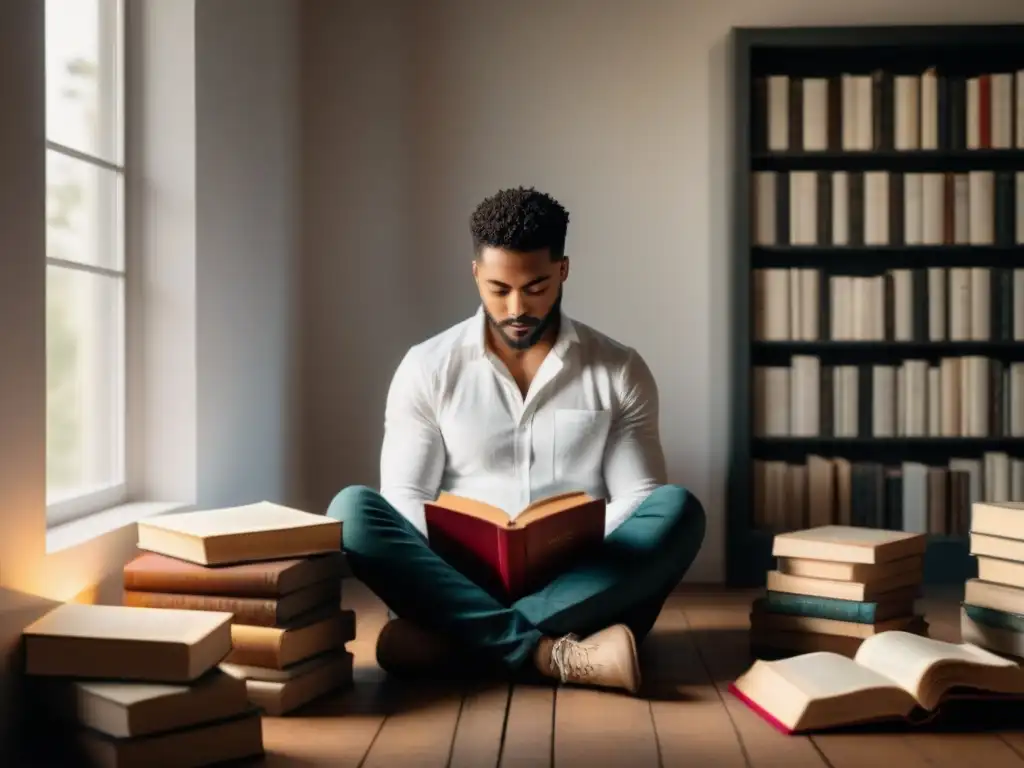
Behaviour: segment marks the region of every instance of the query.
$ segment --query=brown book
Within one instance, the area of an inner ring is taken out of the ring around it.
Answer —
[[[292,620],[317,607],[328,604],[340,608],[341,592],[341,579],[329,579],[277,598],[233,597],[217,595],[177,594],[156,592],[128,591],[123,592],[123,603],[129,606],[155,608],[172,608],[203,611],[220,611],[232,613],[234,623],[267,626],[276,626]]]
[[[196,680],[218,664],[231,650],[231,614],[227,613],[67,603],[59,606],[24,629],[26,673],[31,675],[64,676],[85,679],[115,679],[153,682],[184,683]]]
[[[884,563],[910,556],[923,556],[928,538],[922,534],[853,526],[831,525],[780,534],[774,537],[772,554],[776,557],[803,558],[836,562],[873,564]]]
[[[755,658],[779,658],[801,653],[822,652],[834,653],[847,657],[854,657],[864,638],[840,635],[831,635],[813,632],[776,630],[752,626],[750,637],[750,655]]]
[[[606,502],[581,492],[569,492],[532,502],[513,519],[508,512],[486,503],[443,492],[436,501],[424,505],[430,547],[461,572],[497,597],[512,601],[542,586],[587,551],[600,545],[604,538]]]
[[[137,523],[139,548],[202,565],[226,565],[266,560],[287,559],[341,551],[341,523],[329,517],[304,512],[267,501],[238,507],[187,512],[154,517]]]
[[[190,727],[203,723],[242,715],[251,708],[244,685],[232,675],[218,669],[213,669],[195,682],[185,685],[174,685],[138,682],[102,681],[86,682],[76,681],[73,685],[76,700],[77,720],[79,724],[116,738],[138,737]]]
[[[276,597],[288,594],[321,581],[342,577],[344,560],[340,553],[327,554],[308,557],[220,566],[205,566],[146,551],[123,567],[123,582],[125,590],[202,595],[221,595],[237,597]]]
[[[245,682],[250,702],[271,716],[283,715],[332,692],[348,687],[352,684],[353,658],[351,653],[343,651],[299,675],[283,681],[269,681],[249,679]]]
[[[757,661],[728,688],[737,697],[768,722],[785,733],[812,732],[880,720],[922,720],[935,713],[943,702],[957,696],[960,689],[975,689],[971,698],[987,695],[1024,695],[1024,667],[973,645],[949,643],[911,633],[894,631],[882,633],[863,641],[853,659],[834,653],[809,653],[778,661]]]
[[[83,731],[82,740],[97,768],[194,768],[258,757],[264,755],[262,721],[258,710],[250,708],[249,712],[239,717],[204,724],[196,727],[159,734],[127,739],[117,739],[94,732]]]
[[[223,661],[228,663],[278,669],[282,669],[321,653],[340,648],[355,638],[356,630],[354,612],[335,608],[328,611],[316,611],[283,627],[269,627],[237,624],[231,625],[232,650]]]

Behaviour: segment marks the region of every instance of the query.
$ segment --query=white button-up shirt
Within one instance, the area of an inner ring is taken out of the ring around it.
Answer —
[[[487,502],[514,516],[530,503],[556,493],[578,490],[607,500],[606,534],[617,528],[652,490],[666,482],[666,469],[660,440],[658,390],[648,367],[636,351],[562,314],[557,340],[541,365],[524,398],[506,367],[485,345],[485,317],[482,307],[476,315],[411,348],[398,366],[387,397],[381,465],[381,495],[426,536],[424,505],[443,491]]]

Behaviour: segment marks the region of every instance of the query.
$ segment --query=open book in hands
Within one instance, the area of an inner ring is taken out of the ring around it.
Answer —
[[[1024,670],[1018,664],[971,644],[954,644],[900,631],[888,631],[865,639],[853,659],[832,653],[816,652],[770,662],[758,661],[730,686],[730,691],[776,728],[790,734],[849,726],[878,720],[917,719],[919,715],[934,713],[942,702],[955,697],[960,688],[995,695],[1024,695]]]
[[[600,545],[604,540],[606,502],[581,492],[567,492],[535,501],[514,517],[499,508],[480,501],[446,493],[440,494],[437,500],[424,506],[430,547],[459,571],[502,601],[512,601],[539,588],[582,556]]]

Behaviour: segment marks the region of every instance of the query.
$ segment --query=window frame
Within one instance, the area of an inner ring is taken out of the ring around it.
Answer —
[[[46,137],[45,150],[114,174],[119,191],[114,204],[118,206],[114,236],[117,242],[109,243],[101,242],[101,248],[119,249],[121,257],[119,269],[45,256],[45,266],[81,272],[117,282],[121,305],[118,333],[121,337],[112,341],[121,346],[121,370],[111,374],[120,378],[115,384],[120,388],[119,407],[111,416],[117,423],[111,426],[118,433],[120,476],[115,482],[77,493],[54,496],[50,492],[47,478],[46,526],[52,528],[125,503],[129,500],[129,482],[131,460],[128,393],[129,361],[128,327],[131,316],[129,287],[130,257],[127,246],[129,202],[127,198],[127,139],[126,26],[127,0],[99,0],[99,73],[113,72],[114,83],[105,82],[106,75],[102,74],[98,90],[101,145],[99,151],[112,150],[113,161],[65,145]],[[101,228],[100,237],[108,234]],[[44,90],[50,85],[44,79]]]

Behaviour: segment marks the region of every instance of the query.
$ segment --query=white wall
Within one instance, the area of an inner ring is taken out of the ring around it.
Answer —
[[[297,267],[299,235],[297,223],[299,94],[297,3],[292,0],[220,0],[196,3],[197,225],[197,369],[199,378],[197,419],[198,499],[203,506],[217,506],[264,500],[291,502],[298,491],[296,470],[301,453],[295,418],[298,367],[297,284],[293,278]]]
[[[714,581],[723,578],[725,484],[728,442],[729,245],[728,36],[731,27],[1024,21],[1021,0],[932,0],[836,2],[832,0],[524,0],[514,3],[444,0],[421,3],[309,0],[304,24],[305,106],[305,347],[316,369],[305,392],[310,503],[321,506],[346,483],[377,483],[383,405],[388,379],[404,348],[472,312],[477,301],[469,270],[468,214],[479,199],[505,185],[534,185],[558,197],[572,212],[568,249],[575,261],[565,297],[567,312],[640,349],[661,384],[663,438],[672,480],[689,486],[704,502],[711,518],[706,543],[689,580]]]
[[[129,152],[129,201],[139,222],[129,233],[133,287],[143,299],[131,313],[131,346],[137,362],[131,373],[134,470],[130,479],[134,498],[178,501],[206,506],[268,499],[294,504],[300,444],[293,427],[298,372],[295,281],[297,254],[298,3],[293,0],[221,0],[217,2],[131,0],[129,26],[137,43],[129,88],[135,97],[131,117],[137,127]],[[5,107],[0,129],[0,522],[0,585],[66,601],[118,570],[134,552],[134,525],[79,545],[48,553],[45,520],[45,402],[43,64],[43,3],[38,0],[5,0],[0,5],[0,101]]]

